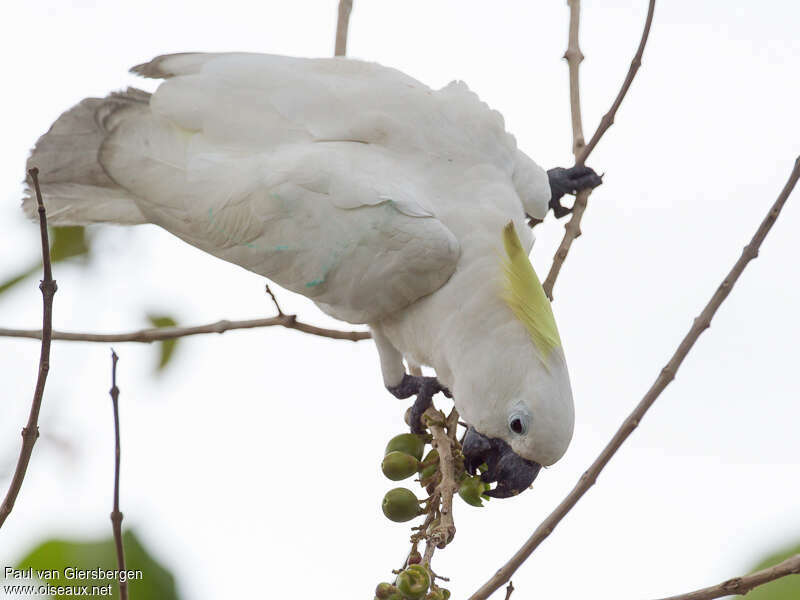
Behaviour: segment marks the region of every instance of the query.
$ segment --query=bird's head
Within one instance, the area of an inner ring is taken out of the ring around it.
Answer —
[[[503,298],[516,317],[499,333],[506,342],[500,351],[483,359],[488,369],[476,369],[456,383],[455,396],[461,416],[469,425],[463,444],[467,470],[473,475],[484,462],[488,467],[481,476],[484,481],[498,484],[486,494],[495,497],[509,497],[520,493],[530,486],[542,466],[552,465],[564,455],[571,440],[574,423],[574,408],[566,362],[550,304],[511,223],[503,229],[503,239],[507,257],[504,267]]]

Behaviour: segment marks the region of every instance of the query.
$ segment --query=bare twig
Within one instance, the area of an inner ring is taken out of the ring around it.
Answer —
[[[571,118],[573,133],[573,154],[577,160],[585,144],[583,134],[580,101],[579,68],[584,56],[580,49],[579,44],[580,0],[568,0],[570,11],[570,19],[567,50],[564,55],[568,65],[569,76]],[[568,253],[573,240],[580,236],[580,223],[586,208],[591,189],[579,190],[574,202],[570,219],[566,225],[564,236],[554,256],[552,265],[543,284],[543,288],[548,298],[552,301],[553,297],[552,291],[562,265]]]
[[[279,316],[285,316],[280,306],[276,297],[270,288],[269,284],[265,284],[265,288],[266,292],[270,297],[274,305]]]
[[[709,600],[730,595],[744,595],[752,589],[783,577],[794,574],[800,574],[800,554],[797,554],[776,565],[748,575],[729,579],[717,585],[663,599],[661,600]]]
[[[27,171],[32,180],[37,200],[43,261],[43,279],[39,285],[43,298],[43,322],[41,336],[42,340],[37,380],[31,408],[26,426],[22,430],[22,446],[13,477],[7,493],[0,508],[0,528],[12,510],[25,476],[35,442],[39,435],[38,421],[46,380],[49,370],[49,362],[52,331],[52,316],[53,298],[58,286],[52,276],[46,214],[39,186],[37,167]]]
[[[280,326],[327,338],[357,341],[372,338],[368,331],[345,331],[322,328],[297,321],[295,315],[281,315],[276,317],[238,321],[221,320],[211,324],[189,327],[174,327],[150,328],[127,333],[111,334],[102,334],[52,331],[53,340],[100,342],[110,343],[123,342],[135,342],[148,343],[207,333],[222,333],[232,330]],[[42,330],[29,330],[0,328],[0,337],[15,337],[35,339],[42,339]]]
[[[580,226],[582,218],[588,204],[588,198],[591,193],[591,189],[585,189],[578,192],[575,199],[569,221],[565,226],[565,231],[561,242],[554,256],[552,264],[547,276],[543,284],[543,288],[549,300],[553,301],[553,287],[571,247],[573,241],[582,234]]]
[[[781,210],[800,177],[800,157],[798,157],[788,181],[742,254],[687,333],[668,363],[662,370],[654,383],[633,411],[626,419],[610,441],[567,496],[539,526],[514,556],[485,584],[472,596],[469,600],[485,600],[490,594],[499,589],[550,534],[558,524],[591,487],[602,470],[633,431],[660,394],[674,378],[681,364],[703,331],[710,326],[711,320],[749,262],[757,257],[760,246],[779,215]]]
[[[338,10],[338,17],[335,44],[335,56],[345,56],[346,54],[348,32],[349,20],[352,7],[352,0],[340,0]]]
[[[584,146],[580,119],[578,67],[584,57],[578,46],[579,0],[569,0],[570,12],[569,48],[564,56],[567,60],[570,72],[570,95],[573,130],[573,150],[577,165],[583,165],[607,129],[613,124],[615,115],[629,89],[637,71],[641,65],[642,56],[648,39],[655,7],[655,0],[649,0],[648,12],[639,45],[622,86],[609,110],[603,117],[589,143]],[[591,190],[582,190],[577,194],[570,219],[566,226],[563,238],[554,256],[553,262],[543,285],[547,297],[553,300],[553,287],[574,240],[581,235],[580,222],[585,211]]]
[[[506,593],[505,600],[509,600],[515,588],[514,588],[512,580],[511,582],[510,580],[506,588]]]
[[[123,515],[119,509],[120,450],[119,404],[118,406],[119,390],[116,383],[116,371],[118,356],[112,348],[112,386],[109,392],[112,400],[115,436],[115,463],[113,509],[110,515],[115,543],[118,568],[121,572],[126,570],[121,526]],[[120,600],[128,600],[128,582],[120,577],[119,584]]]
[[[567,0],[570,8],[570,18],[568,40],[568,47],[563,57],[568,61],[571,116],[573,134],[573,153],[576,157],[585,144],[582,128],[579,77],[579,67],[584,58],[579,46],[580,0]]]

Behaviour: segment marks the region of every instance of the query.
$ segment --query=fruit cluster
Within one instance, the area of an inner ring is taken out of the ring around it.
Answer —
[[[437,586],[433,584],[428,568],[418,564],[411,564],[397,575],[396,584],[384,583],[378,584],[375,593],[375,600],[447,600],[451,597],[449,590]]]
[[[426,445],[432,442],[432,435],[405,433],[393,437],[386,447],[381,467],[384,476],[393,481],[400,481],[416,475],[421,486],[430,496],[425,500],[419,500],[409,488],[397,487],[387,492],[383,499],[382,509],[385,516],[395,522],[406,522],[424,514],[428,515],[424,523],[412,537],[412,550],[407,561],[407,567],[398,573],[394,584],[381,582],[376,589],[375,600],[447,600],[450,596],[449,590],[436,586],[429,564],[420,564],[423,558],[417,550],[417,544],[435,531],[440,523],[438,486],[442,480],[439,452],[434,448],[423,457]],[[464,458],[458,445],[453,457],[453,474],[459,485],[458,495],[467,503],[473,506],[481,506],[489,485],[481,480],[479,476],[471,476],[465,471]]]
[[[425,445],[431,441],[431,435],[405,433],[393,437],[387,445],[381,467],[385,476],[392,481],[400,481],[418,473],[420,485],[430,493],[441,480],[438,451],[432,448],[423,460]],[[421,502],[410,489],[399,487],[388,491],[383,499],[382,509],[386,517],[395,522],[406,522],[427,512],[420,507]],[[484,493],[489,489],[489,484],[483,482],[479,476],[470,476],[465,471],[462,457],[459,452],[455,465],[455,475],[460,484],[459,495],[467,504],[479,507],[483,505],[481,500],[488,500]]]

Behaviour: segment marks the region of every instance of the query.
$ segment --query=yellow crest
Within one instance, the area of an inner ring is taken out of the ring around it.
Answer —
[[[561,346],[561,342],[550,303],[516,232],[513,222],[509,222],[503,229],[503,239],[506,255],[504,262],[505,279],[504,283],[503,298],[510,307],[517,318],[524,324],[541,355],[546,359],[553,350]]]

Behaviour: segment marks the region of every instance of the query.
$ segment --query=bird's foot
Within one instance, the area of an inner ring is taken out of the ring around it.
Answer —
[[[386,386],[390,393],[401,400],[416,394],[417,396],[411,408],[409,422],[412,433],[423,433],[425,428],[422,422],[422,414],[431,406],[433,397],[437,392],[441,392],[450,399],[452,396],[449,390],[439,382],[437,378],[404,374],[403,378],[397,386]]]
[[[593,169],[585,166],[574,166],[570,168],[557,167],[547,171],[551,190],[551,199],[549,204],[556,218],[560,218],[572,212],[571,208],[564,207],[559,200],[566,194],[573,194],[585,189],[592,189],[602,184],[602,176],[597,175]]]

